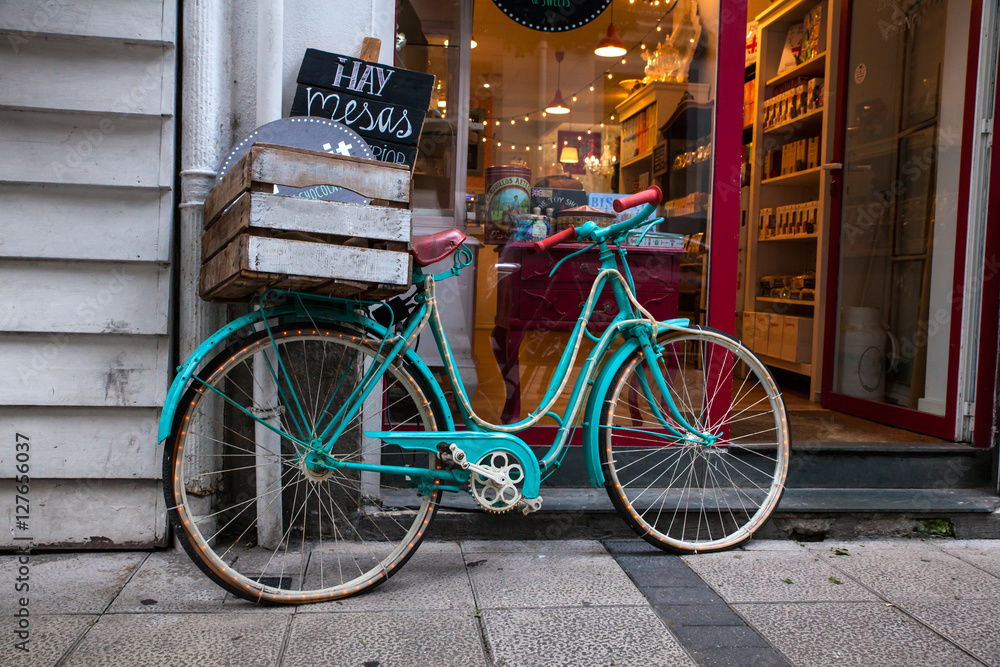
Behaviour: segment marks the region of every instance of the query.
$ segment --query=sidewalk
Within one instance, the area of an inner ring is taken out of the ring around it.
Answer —
[[[3,616],[1,665],[282,665],[355,665],[367,667],[398,665],[636,665],[647,667],[662,665],[1000,665],[1000,541],[890,540],[805,543],[758,540],[743,550],[680,558],[661,554],[637,539],[615,540],[425,542],[407,566],[384,586],[358,598],[297,608],[264,608],[227,596],[178,552],[119,552],[33,555],[29,562],[29,654],[16,650],[18,556],[0,555],[0,612]]]

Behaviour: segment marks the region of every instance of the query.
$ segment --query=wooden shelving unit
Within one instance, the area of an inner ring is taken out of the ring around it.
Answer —
[[[821,364],[823,344],[824,312],[822,298],[825,293],[831,171],[821,166],[830,162],[833,127],[831,100],[837,99],[835,92],[837,57],[832,47],[839,43],[840,0],[783,0],[773,4],[757,18],[760,25],[758,60],[756,66],[757,108],[752,131],[754,166],[750,179],[749,198],[746,285],[742,307],[745,314],[767,313],[770,318],[798,317],[812,320],[812,347],[805,356],[810,363],[796,363],[788,359],[804,358],[800,348],[795,354],[767,355],[764,345],[755,343],[755,350],[769,366],[811,377],[811,398],[818,400],[821,387]],[[763,123],[765,102],[774,95],[776,88],[793,81],[799,77],[823,77],[825,106],[764,130]],[[814,136],[820,137],[819,166],[774,178],[761,179],[766,149]],[[822,21],[817,56],[779,75],[778,68],[789,27],[802,21],[817,4],[822,6]],[[820,201],[814,232],[807,234],[792,234],[759,239],[758,226],[762,209],[773,209],[812,201]],[[760,284],[761,276],[801,275],[809,271],[816,272],[816,301],[762,296]]]

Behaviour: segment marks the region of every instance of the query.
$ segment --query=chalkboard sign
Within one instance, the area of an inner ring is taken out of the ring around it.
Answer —
[[[432,74],[401,69],[310,48],[306,50],[296,81],[296,83],[381,101],[385,103],[425,110],[429,107],[435,78]]]
[[[550,32],[558,32],[576,29],[596,19],[612,1],[609,0],[493,0],[495,5],[507,16],[522,25],[534,30]]]
[[[433,75],[401,69],[315,49],[307,49],[297,79],[298,84],[291,108],[291,116],[312,116],[330,119],[351,129],[367,141],[376,160],[405,165],[412,167],[417,155],[417,145],[426,111],[429,107],[435,79]]]
[[[653,146],[652,159],[652,172],[654,176],[666,173],[668,167],[667,156],[667,143],[666,142]]]

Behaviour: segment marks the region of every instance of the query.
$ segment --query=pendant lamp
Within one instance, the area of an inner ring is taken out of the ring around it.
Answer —
[[[555,114],[559,115],[569,113],[570,109],[564,104],[561,92],[561,65],[564,55],[564,51],[559,51],[554,54],[558,63],[557,88],[554,98],[546,108],[546,113]]]
[[[597,56],[616,58],[626,54],[627,50],[624,46],[615,29],[613,21],[613,14],[614,2],[612,0],[611,5],[611,20],[606,35],[602,38],[594,52]]]
[[[559,162],[564,163],[569,163],[574,164],[579,162],[578,150],[576,146],[564,146],[560,153]]]

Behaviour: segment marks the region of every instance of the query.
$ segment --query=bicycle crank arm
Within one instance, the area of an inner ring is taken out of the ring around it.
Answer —
[[[522,465],[524,472],[524,480],[521,486],[521,494],[526,498],[532,499],[538,497],[541,478],[537,457],[525,443],[515,436],[505,433],[473,431],[366,431],[365,435],[408,450],[423,450],[437,454],[441,443],[448,445],[455,444],[465,453],[469,461],[479,461],[489,453],[495,451],[504,451],[516,458]]]

